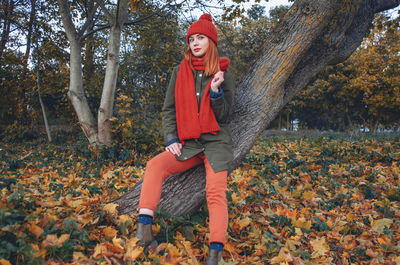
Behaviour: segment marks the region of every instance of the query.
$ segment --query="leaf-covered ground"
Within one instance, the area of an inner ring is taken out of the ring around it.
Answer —
[[[228,193],[230,218],[228,242],[224,250],[224,264],[400,264],[400,149],[399,136],[380,138],[364,138],[320,137],[277,138],[261,139],[238,168],[231,174]],[[120,196],[133,186],[143,175],[145,163],[149,157],[140,157],[127,151],[100,155],[93,151],[68,145],[63,147],[47,145],[12,145],[2,144],[0,148],[0,264],[203,264],[208,250],[207,208],[205,204],[196,215],[173,219],[164,213],[158,213],[154,226],[160,246],[148,256],[144,255],[134,236],[137,216],[119,215],[112,200]],[[107,156],[113,159],[100,159]]]

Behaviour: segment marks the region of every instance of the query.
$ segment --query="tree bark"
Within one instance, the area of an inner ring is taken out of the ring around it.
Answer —
[[[28,28],[27,39],[26,49],[24,57],[25,60],[27,65],[28,65],[28,61],[30,54],[32,40],[33,26],[33,25],[35,22],[36,4],[36,0],[32,0],[30,1],[31,5],[31,9],[30,16],[28,24]]]
[[[85,135],[91,144],[96,143],[97,141],[97,125],[89,106],[83,89],[82,70],[82,61],[81,50],[82,48],[81,37],[83,33],[78,33],[73,23],[67,0],[58,0],[60,8],[60,13],[64,26],[67,37],[70,43],[70,82],[68,92],[68,96],[78,117],[79,123]]]
[[[120,50],[121,34],[127,15],[129,0],[119,0],[117,7],[117,14],[112,19],[114,20],[109,22],[112,24],[110,31],[108,50],[107,63],[105,77],[100,105],[98,113],[98,139],[99,143],[110,147],[112,143],[112,136],[110,118],[112,117],[113,111],[114,99],[118,74],[119,64],[119,56]]]
[[[4,11],[4,18],[2,34],[0,42],[0,58],[2,58],[7,43],[9,39],[10,30],[11,26],[11,21],[10,17],[11,17],[14,11],[14,1],[12,0],[11,1],[5,0],[3,4],[4,8],[3,13]]]
[[[39,101],[41,106],[45,128],[49,143],[52,141],[50,129],[48,123],[48,121],[45,108],[41,95],[41,83],[39,65],[40,65],[38,61],[37,74],[37,84]]]
[[[354,0],[350,1],[336,0],[297,0],[285,16],[282,21],[273,31],[270,39],[266,44],[262,54],[238,85],[236,92],[233,114],[230,122],[234,146],[234,164],[236,168],[249,151],[260,134],[286,104],[319,72],[329,64],[336,64],[347,59],[360,44],[372,21],[375,13],[398,6],[400,0],[372,0],[364,1]],[[205,200],[205,181],[203,165],[183,173],[170,177],[164,182],[162,197],[159,207],[175,216],[194,213]],[[137,185],[123,196],[115,201],[119,206],[119,214],[136,212],[141,186],[141,180]]]

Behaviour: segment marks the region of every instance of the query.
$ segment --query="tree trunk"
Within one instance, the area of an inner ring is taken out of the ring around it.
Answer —
[[[266,44],[262,54],[237,86],[233,113],[230,124],[232,131],[234,147],[234,164],[236,168],[249,151],[260,134],[286,104],[319,72],[329,64],[335,64],[347,59],[360,44],[372,21],[375,13],[398,6],[400,0],[350,1],[330,0],[297,0],[285,16],[281,23],[274,29],[269,40]],[[173,176],[164,181],[162,197],[159,206],[162,210],[177,216],[195,212],[203,202],[205,198],[205,181],[203,165],[183,173]],[[123,196],[115,201],[119,206],[119,214],[136,212],[141,186],[141,181]]]
[[[107,146],[111,146],[112,142],[112,138],[110,118],[112,118],[115,93],[119,66],[119,58],[121,38],[121,34],[127,15],[128,6],[129,0],[118,1],[118,10],[110,30],[110,35],[108,49],[107,63],[105,77],[100,105],[98,113],[98,142]]]
[[[289,131],[290,129],[290,124],[289,126],[290,123],[289,115],[290,116],[289,110],[286,114],[286,131]]]
[[[30,54],[32,39],[33,28],[33,24],[35,23],[36,2],[36,0],[32,0],[30,1],[31,5],[31,9],[30,16],[28,24],[28,29],[27,40],[26,49],[24,57],[25,60],[27,65],[28,65],[28,61]]]
[[[70,40],[70,84],[68,92],[68,97],[72,104],[77,116],[81,127],[90,144],[97,143],[97,127],[96,122],[88,104],[86,97],[84,93],[82,75],[81,41],[77,40]]]
[[[282,112],[280,112],[279,117],[279,131],[281,131],[282,127]]]
[[[4,14],[4,18],[2,34],[0,42],[0,58],[2,58],[3,53],[7,43],[9,39],[9,37],[11,26],[11,17],[13,13],[14,9],[14,1],[12,0],[11,1],[5,0],[3,4],[4,6],[4,11],[3,9]]]
[[[37,74],[37,84],[39,101],[41,106],[46,132],[48,138],[49,144],[52,140],[51,135],[48,123],[48,121],[45,108],[41,95],[41,83],[40,76],[39,63],[38,61]]]
[[[83,89],[82,70],[82,59],[81,52],[82,46],[80,36],[77,32],[73,23],[67,0],[58,0],[60,8],[60,13],[64,26],[67,37],[70,43],[70,83],[68,91],[68,96],[78,117],[79,123],[85,135],[91,144],[96,143],[97,141],[97,125],[92,113],[91,112]]]

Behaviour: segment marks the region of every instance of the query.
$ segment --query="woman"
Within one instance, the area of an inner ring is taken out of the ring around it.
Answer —
[[[226,58],[219,58],[217,49],[218,41],[217,31],[209,14],[204,14],[189,27],[186,38],[189,46],[185,53],[185,57],[179,66],[174,68],[164,103],[162,121],[167,150],[153,158],[147,163],[139,204],[139,222],[137,232],[140,244],[146,248],[150,245],[153,249],[158,243],[153,239],[151,226],[153,214],[156,210],[161,194],[162,183],[168,176],[185,171],[204,162],[206,172],[206,195],[209,212],[210,239],[209,237],[210,250],[207,260],[207,265],[216,264],[221,259],[223,246],[226,242],[226,234],[228,223],[228,216],[226,195],[227,177],[233,158],[230,129],[227,122],[231,112],[235,89],[233,79],[228,70],[230,60]]]

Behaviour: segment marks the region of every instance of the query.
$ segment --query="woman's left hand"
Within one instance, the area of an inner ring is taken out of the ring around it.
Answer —
[[[224,72],[222,71],[220,71],[215,74],[213,79],[211,83],[211,88],[214,92],[218,92],[219,90],[218,88],[220,87],[224,80]]]

